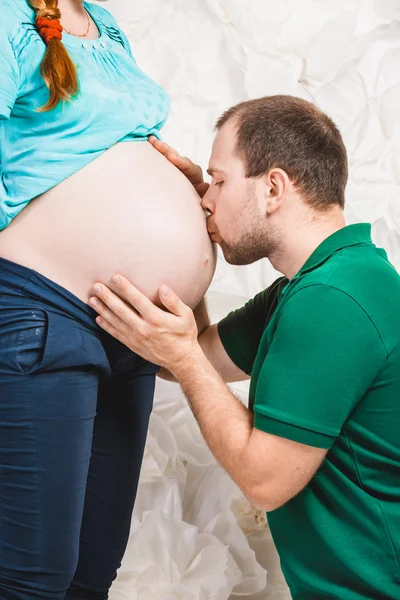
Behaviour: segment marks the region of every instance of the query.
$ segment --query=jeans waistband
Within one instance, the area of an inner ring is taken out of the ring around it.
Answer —
[[[3,296],[12,297],[13,305],[23,307],[29,299],[29,306],[43,307],[57,313],[69,316],[91,330],[94,334],[99,335],[101,330],[95,322],[97,313],[90,307],[66,289],[32,269],[0,257],[0,305]]]

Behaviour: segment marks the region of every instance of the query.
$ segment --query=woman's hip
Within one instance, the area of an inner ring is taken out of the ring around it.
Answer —
[[[135,370],[143,365],[144,360],[100,329],[95,322],[96,312],[66,289],[37,272],[16,263],[0,258],[0,378],[9,371],[15,374],[25,375],[48,371],[55,371],[86,368],[96,371],[101,379],[110,375]]]

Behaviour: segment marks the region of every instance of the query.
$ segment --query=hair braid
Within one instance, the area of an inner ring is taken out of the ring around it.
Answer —
[[[49,90],[50,94],[49,100],[40,110],[45,111],[49,111],[55,108],[60,101],[67,101],[77,94],[79,87],[76,68],[61,40],[61,35],[62,27],[58,24],[61,16],[58,6],[58,0],[27,0],[29,4],[36,13],[36,23],[40,34],[47,46],[45,54],[40,69],[41,74]],[[54,21],[53,35],[49,36],[48,32],[51,25],[44,27],[45,20]]]

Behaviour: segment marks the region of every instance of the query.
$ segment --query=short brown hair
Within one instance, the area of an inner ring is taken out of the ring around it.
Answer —
[[[220,129],[227,121],[234,119],[237,127],[237,152],[244,162],[247,178],[256,178],[266,174],[274,167],[283,169],[309,205],[323,211],[334,205],[344,207],[346,186],[348,175],[347,153],[339,130],[329,117],[308,101],[290,95],[276,95],[243,102],[227,110],[217,121],[216,129]]]

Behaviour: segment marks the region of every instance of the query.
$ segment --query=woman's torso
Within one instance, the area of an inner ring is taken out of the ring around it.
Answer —
[[[65,45],[79,71],[81,93],[74,101],[45,114],[36,111],[46,100],[48,93],[39,72],[44,46],[32,23],[32,13],[21,0],[0,0],[8,10],[8,45],[0,49],[4,60],[0,64],[4,85],[0,100],[0,172],[0,256],[34,269],[63,286],[86,302],[94,280],[107,281],[115,271],[123,272],[141,289],[154,299],[158,286],[163,282],[169,283],[188,304],[195,305],[209,285],[215,266],[215,253],[206,231],[205,218],[196,193],[183,176],[145,141],[150,132],[157,134],[166,118],[169,106],[165,92],[138,68],[131,54],[128,42],[109,13],[97,6],[87,5],[99,28],[100,39],[84,41],[65,35]],[[23,15],[17,15],[23,5]]]
[[[114,273],[119,272],[126,276],[152,299],[156,299],[157,289],[163,283],[169,284],[188,305],[195,306],[207,290],[215,269],[215,252],[207,232],[205,218],[198,195],[184,176],[147,142],[124,142],[116,145],[85,167],[29,204],[0,234],[0,256],[34,269],[67,289],[86,302],[94,281],[109,282]]]

